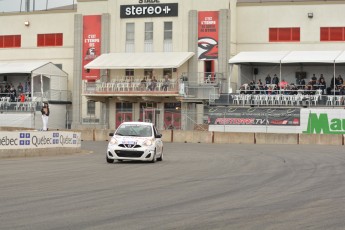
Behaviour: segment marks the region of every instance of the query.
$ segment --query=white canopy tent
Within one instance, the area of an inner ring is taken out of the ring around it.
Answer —
[[[279,64],[280,78],[281,80],[281,66],[285,64],[289,64],[318,63],[333,64],[333,74],[335,77],[335,65],[338,63],[345,63],[345,51],[341,51],[336,51],[275,51],[267,52],[263,51],[255,52],[242,52],[233,57],[229,59],[230,69],[230,78],[231,80],[232,69],[234,64],[245,64],[250,65],[257,64],[255,65],[266,64]],[[239,70],[239,75],[241,72]]]
[[[103,54],[98,57],[83,67],[86,69],[153,69],[174,68],[178,68],[192,57],[195,54],[192,52],[146,52],[144,53],[109,53]]]
[[[37,77],[41,78],[35,81],[40,85],[39,89],[42,96],[46,89],[51,90],[67,90],[67,80],[68,74],[61,69],[57,67],[57,66],[50,62],[44,61],[0,61],[0,75],[16,75],[14,74],[22,75],[26,75],[30,77],[31,92],[35,94],[35,90],[34,79]]]

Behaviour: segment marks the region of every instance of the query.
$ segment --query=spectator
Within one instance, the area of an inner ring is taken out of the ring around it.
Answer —
[[[288,83],[288,82],[283,79],[279,84],[279,86],[281,89],[285,89],[287,87]]]
[[[25,95],[26,94],[22,93],[20,95],[20,102],[25,102]]]
[[[17,90],[18,94],[24,93],[23,92],[23,86],[20,82],[18,86],[17,85]]]
[[[140,83],[140,90],[145,90],[146,89],[146,85],[147,81],[146,82],[146,77],[143,77],[143,78]]]
[[[276,84],[277,86],[279,84],[279,80],[276,74],[274,74],[274,76],[272,80],[272,84]]]
[[[14,87],[11,87],[9,92],[10,96],[10,100],[11,102],[15,102],[16,100],[17,95],[16,94],[16,89],[15,91]]]
[[[343,79],[341,75],[339,75],[337,79],[337,85],[343,85]]]
[[[330,85],[331,89],[332,89],[336,88],[334,87],[338,85],[338,78],[335,78],[333,74],[333,77],[332,77]]]
[[[168,87],[169,87],[170,83],[168,75],[165,75],[164,80],[162,85],[162,89],[163,91],[167,91]]]
[[[314,73],[311,79],[314,83],[315,85],[317,81],[317,78]],[[321,74],[320,79],[322,75],[323,74]]]
[[[320,78],[318,84],[319,86],[320,87],[318,88],[322,90],[322,94],[325,94],[326,93],[325,89],[326,91],[327,86],[325,81],[324,78]]]
[[[266,78],[265,79],[266,84],[271,84],[271,78],[269,74],[268,74]]]
[[[253,80],[249,83],[248,87],[249,86],[250,93],[254,93],[255,89],[255,82]]]
[[[149,88],[151,91],[154,91],[157,85],[157,81],[154,75],[151,81],[151,85],[150,83]]]
[[[46,131],[48,130],[48,121],[50,113],[50,111],[48,103],[44,103],[44,105],[41,110],[42,115],[43,129],[41,130]]]

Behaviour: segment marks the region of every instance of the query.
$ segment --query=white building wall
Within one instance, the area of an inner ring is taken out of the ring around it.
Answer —
[[[237,32],[237,52],[246,51],[280,51],[303,50],[345,50],[345,42],[320,42],[320,27],[345,27],[345,19],[342,14],[345,10],[345,4],[337,2],[323,2],[319,1],[316,5],[315,2],[307,3],[297,3],[289,2],[284,4],[282,3],[243,4],[238,4],[237,11],[237,22],[236,26]],[[300,27],[300,42],[269,42],[269,28],[277,28],[291,27]],[[314,14],[313,18],[307,18],[310,12]]]

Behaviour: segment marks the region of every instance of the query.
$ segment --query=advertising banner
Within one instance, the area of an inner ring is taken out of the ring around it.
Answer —
[[[164,4],[147,4],[125,5],[121,5],[120,8],[120,18],[135,18],[156,17],[173,17],[178,16],[178,3],[166,3]]]
[[[343,109],[314,109],[309,111],[307,115],[308,117],[307,121],[308,119],[307,125],[304,125],[302,134],[303,133],[308,134],[345,134],[345,110]]]
[[[83,67],[101,54],[101,15],[90,15],[83,17],[83,48],[82,52],[83,52],[82,56],[83,58],[82,63]],[[83,69],[82,73],[82,80],[94,81],[100,78],[100,69]]]
[[[15,131],[11,132],[5,131],[0,133],[0,149],[35,149],[65,147],[81,147],[81,133],[76,132],[56,131],[44,131],[46,132],[38,131]]]
[[[249,126],[253,125],[255,126],[259,125],[268,126],[300,126],[300,108],[235,108],[213,107],[208,107],[209,123],[211,125],[242,125]]]
[[[218,44],[219,16],[219,12],[217,11],[202,11],[198,13],[198,59],[201,60],[209,60],[218,59]]]

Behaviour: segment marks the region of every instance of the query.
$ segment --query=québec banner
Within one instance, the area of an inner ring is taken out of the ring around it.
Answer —
[[[0,149],[32,149],[64,147],[81,147],[81,133],[76,132],[56,131],[15,131],[11,132],[5,131],[7,132],[0,132]]]

